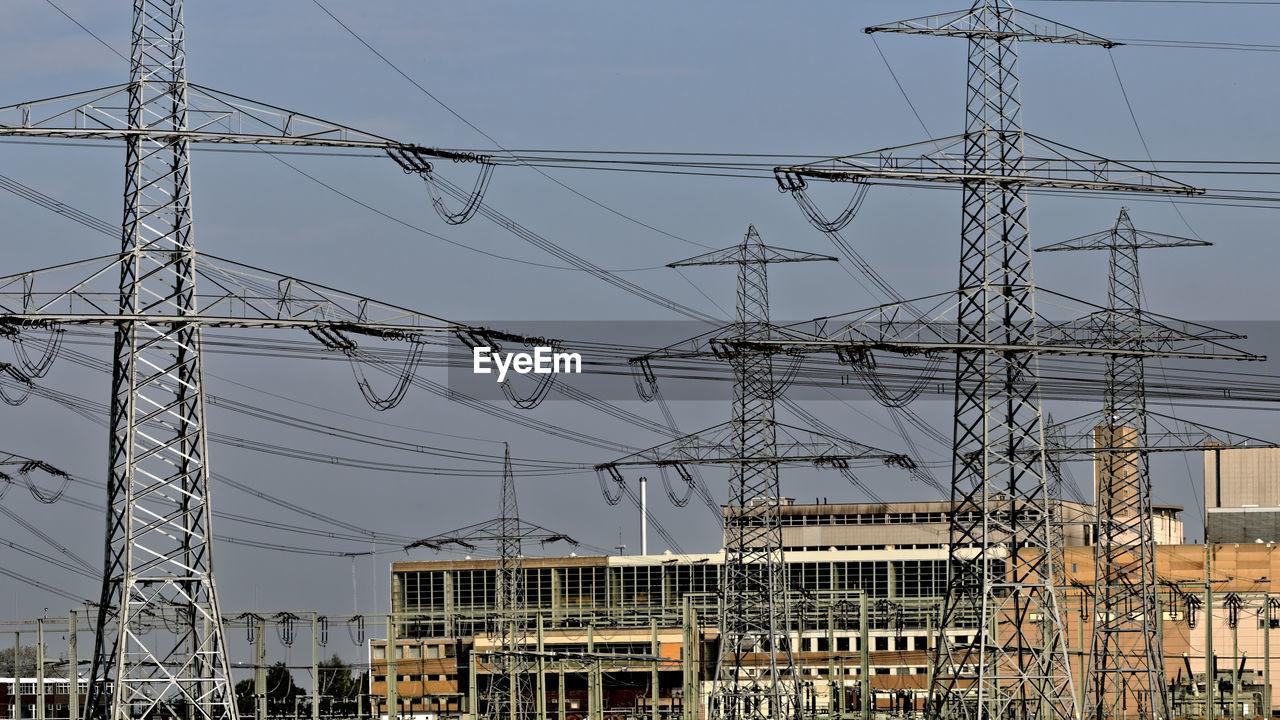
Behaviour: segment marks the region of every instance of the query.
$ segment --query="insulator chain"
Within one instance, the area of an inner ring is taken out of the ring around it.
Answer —
[[[43,504],[52,504],[58,501],[64,494],[71,480],[68,474],[41,461],[32,460],[25,463],[19,468],[18,473],[22,478],[33,498]],[[47,494],[37,486],[29,475],[34,470],[40,470],[53,477],[62,478],[62,483],[58,490],[51,494]]]
[[[357,646],[363,646],[365,642],[365,618],[361,615],[353,615],[347,623],[347,630],[352,643]],[[353,632],[353,625],[355,629]]]
[[[789,192],[795,200],[813,226],[823,232],[832,233],[840,231],[851,221],[865,200],[870,185],[862,180],[853,180],[855,187],[853,196],[843,211],[832,220],[828,220],[808,195],[806,190],[807,184],[803,177],[795,173],[779,172],[774,174],[778,183],[780,192]]]
[[[669,499],[675,507],[686,507],[691,497],[695,488],[693,476],[683,464],[676,464],[674,467],[686,485],[683,497],[678,496],[675,492],[670,482],[666,467],[664,466],[659,466],[659,470],[662,478],[663,484]]]
[[[321,616],[317,618],[317,644],[321,647],[326,647],[329,640],[329,619],[325,616]]]
[[[8,475],[0,471],[0,499],[1,501],[13,484],[12,478]]]
[[[263,621],[262,617],[254,613],[244,613],[236,617],[247,621],[246,628],[246,634],[247,642],[251,644],[255,642],[257,635],[257,627],[259,622]]]
[[[32,379],[43,377],[49,370],[58,355],[64,333],[60,328],[50,328],[48,337],[41,351],[41,359],[37,362],[32,362],[26,348],[26,341],[22,333],[15,333],[10,336],[14,351],[25,376]]]
[[[628,361],[638,396],[643,402],[650,402],[656,397],[657,389],[657,379],[652,369],[649,359],[645,358],[636,358]]]
[[[616,467],[611,466],[596,467],[596,473],[602,494],[608,505],[615,506],[620,502],[625,491],[625,481],[621,474]],[[610,480],[618,487],[616,495],[610,494],[608,486]],[[606,481],[606,475],[610,478]]]
[[[456,225],[464,223],[471,219],[479,208],[492,176],[494,165],[490,156],[471,153],[464,153],[433,151],[428,155],[418,148],[394,148],[388,150],[388,154],[399,164],[406,173],[418,174],[426,182],[434,209],[447,224]],[[465,201],[462,208],[455,212],[449,211],[433,175],[435,167],[424,157],[442,157],[458,163],[470,162],[479,164],[481,169],[470,195]]]
[[[274,618],[280,621],[277,627],[278,634],[281,644],[285,647],[291,647],[296,637],[295,621],[299,618],[294,614],[289,612],[280,612]]]

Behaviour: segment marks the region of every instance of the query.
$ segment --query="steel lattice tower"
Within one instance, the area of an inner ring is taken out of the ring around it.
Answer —
[[[182,132],[188,128],[182,1],[134,3],[128,113],[126,180],[119,314],[135,318],[120,323],[116,329],[112,384],[107,564],[96,634],[93,677],[109,680],[115,687],[110,715],[116,720],[159,707],[183,716],[198,707],[201,717],[234,719],[236,714],[213,575],[210,547],[207,450],[199,325],[149,321],[148,316],[194,316],[195,260],[192,236],[189,143],[180,136],[151,136],[149,131]],[[93,713],[103,701],[103,686],[92,684],[86,710]],[[156,623],[173,624],[177,633],[147,632]]]
[[[1161,720],[1171,717],[1165,675],[1158,614],[1148,450],[1144,357],[1136,352],[1106,356],[1103,423],[1096,428],[1096,446],[1113,449],[1097,455],[1095,570],[1091,666],[1085,682],[1090,715],[1099,720],[1121,716],[1134,707],[1139,717]],[[1148,342],[1142,322],[1142,295],[1138,258],[1138,250],[1163,247],[1208,246],[1207,242],[1135,230],[1124,207],[1110,230],[1042,247],[1040,251],[1105,250],[1109,252],[1107,331],[1115,350],[1144,351]]]
[[[803,194],[807,178],[860,182],[869,180],[958,183],[962,193],[960,274],[957,292],[883,306],[852,315],[851,322],[833,330],[828,317],[779,345],[851,353],[870,348],[956,354],[948,593],[943,607],[942,626],[951,631],[962,629],[973,640],[960,643],[949,631],[939,635],[929,713],[937,718],[1075,719],[1077,712],[1053,572],[1054,538],[1037,357],[1043,353],[1096,354],[1108,352],[1092,327],[1047,328],[1035,311],[1026,194],[1031,187],[1130,192],[1198,193],[1202,191],[1027,134],[1022,127],[1017,68],[1018,40],[1110,47],[1115,43],[1046,19],[1014,11],[1008,0],[977,0],[966,10],[870,27],[866,31],[962,37],[967,40],[965,127],[961,135],[775,170],[781,189],[792,191],[818,227],[827,230],[835,224],[819,222]],[[1030,160],[1023,153],[1028,143],[1035,146]],[[1052,349],[1042,341],[1052,335]]]
[[[533,663],[526,643],[529,638],[529,622],[526,610],[525,579],[523,567],[523,547],[525,542],[549,543],[561,540],[577,546],[575,539],[520,519],[513,471],[508,447],[504,442],[504,461],[500,497],[501,510],[497,518],[419,540],[405,546],[406,550],[422,547],[438,550],[448,547],[457,547],[474,550],[481,546],[492,547],[496,555],[495,612],[486,629],[494,646],[489,655],[489,684],[484,695],[485,703],[484,717],[490,720],[528,720],[536,716],[531,676]]]
[[[725,548],[724,575],[719,616],[721,639],[711,706],[712,717],[733,718],[745,717],[798,718],[801,711],[797,673],[789,636],[786,566],[783,559],[780,506],[781,498],[778,464],[769,461],[776,443],[773,360],[769,353],[737,352],[728,356],[733,374],[732,417],[732,450],[743,461],[733,464],[729,492],[729,511],[724,524]],[[671,263],[670,267],[737,265],[736,321],[729,339],[743,341],[768,340],[770,332],[767,265],[771,258],[753,225],[737,247]],[[744,666],[745,655],[758,647],[768,660],[751,678]],[[826,259],[797,255],[784,258],[790,261]]]
[[[509,450],[504,444],[504,463],[501,492],[501,513],[499,520],[496,599],[497,610],[490,636],[497,642],[499,652],[494,655],[487,697],[486,717],[490,720],[520,720],[534,717],[529,656],[521,652],[528,633],[528,623],[525,614],[525,586],[522,565],[522,536]]]
[[[0,278],[0,327],[6,335],[30,326],[52,328],[64,323],[114,327],[105,566],[86,718],[122,720],[140,716],[237,720],[211,560],[209,476],[201,355],[201,327],[304,329],[328,348],[350,357],[364,398],[380,410],[392,407],[403,397],[427,333],[486,332],[259,268],[198,255],[193,242],[189,146],[195,142],[380,150],[425,177],[439,153],[187,82],[182,0],[134,0],[129,83],[0,107],[0,136],[124,141],[126,149],[125,206],[121,253]],[[375,397],[359,366],[362,356],[352,334],[411,342],[410,359],[402,369],[371,358],[369,364],[402,377],[390,397]]]
[[[909,468],[912,464],[904,456],[877,450],[849,440],[777,423],[773,404],[786,385],[775,376],[774,351],[757,346],[771,339],[767,274],[768,263],[832,260],[836,258],[764,245],[753,225],[738,245],[673,263],[669,267],[733,265],[738,267],[736,317],[732,325],[632,361],[646,367],[649,360],[667,357],[712,357],[729,360],[734,376],[731,421],[596,468],[608,471],[620,485],[619,466],[638,465],[678,466],[693,464],[723,464],[732,467],[725,525],[725,560],[718,619],[721,639],[709,709],[712,720],[799,718],[803,714],[791,638],[787,574],[783,558],[778,465],[808,463],[847,467],[849,461],[874,460]]]

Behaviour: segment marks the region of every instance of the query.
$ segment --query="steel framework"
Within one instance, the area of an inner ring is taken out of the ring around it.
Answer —
[[[523,543],[535,541],[544,544],[560,540],[577,545],[572,538],[523,521],[519,517],[517,498],[508,445],[504,445],[504,466],[500,491],[501,513],[496,519],[416,541],[406,546],[406,550],[418,547],[437,549],[454,546],[470,549],[490,545],[494,547],[497,562],[496,611],[488,623],[490,638],[496,646],[490,653],[490,670],[484,717],[490,720],[527,720],[535,717],[531,654],[526,647],[530,632],[526,610],[525,579],[522,567]]]
[[[1150,477],[1148,470],[1148,412],[1146,406],[1144,358],[1136,354],[1115,354],[1106,357],[1106,384],[1101,417],[1093,430],[1098,468],[1096,491],[1095,577],[1092,598],[1093,629],[1085,694],[1089,714],[1098,720],[1136,713],[1138,717],[1164,720],[1171,717],[1159,623]],[[1145,350],[1146,343],[1140,323],[1143,307],[1138,255],[1142,249],[1207,246],[1210,242],[1136,230],[1123,207],[1114,225],[1108,230],[1040,247],[1038,251],[1106,250],[1109,255],[1106,323],[1113,347],[1119,351]],[[1215,438],[1214,442],[1230,441],[1232,447],[1242,446],[1238,438]]]
[[[765,246],[753,225],[739,245],[669,264],[669,267],[736,265],[738,270],[736,320],[723,336],[719,330],[633,360],[638,366],[658,357],[718,356],[730,362],[734,377],[731,421],[598,467],[622,482],[617,467],[635,465],[677,466],[697,464],[729,464],[732,468],[725,526],[725,561],[719,608],[720,645],[709,709],[711,719],[799,718],[803,711],[790,633],[787,593],[788,580],[783,561],[779,464],[810,463],[847,467],[850,461],[871,460],[909,466],[910,460],[844,439],[777,423],[774,404],[787,384],[776,376],[772,349],[739,349],[736,345],[768,341],[771,333],[766,265],[773,263],[832,260],[836,258]]]
[[[1093,599],[1093,632],[1090,652],[1091,666],[1085,682],[1089,713],[1098,720],[1115,716],[1117,709],[1135,707],[1140,717],[1171,718],[1166,686],[1157,604],[1150,479],[1146,452],[1139,450],[1100,453],[1096,495],[1095,577]],[[1044,251],[1105,249],[1109,252],[1108,309],[1115,311],[1111,331],[1115,349],[1143,349],[1140,329],[1134,321],[1142,307],[1138,255],[1139,248],[1198,246],[1207,242],[1136,232],[1126,210],[1122,208],[1112,230],[1039,248]],[[1106,422],[1095,430],[1101,447],[1146,446],[1144,358],[1118,355],[1107,357],[1103,413]]]
[[[134,0],[129,84],[0,107],[0,135],[123,141],[126,147],[125,208],[120,254],[0,278],[0,326],[5,334],[65,323],[106,325],[115,327],[105,564],[86,717],[116,720],[157,716],[233,720],[237,718],[214,579],[210,539],[209,470],[201,356],[202,326],[303,328],[328,347],[358,357],[352,333],[421,344],[425,332],[480,331],[253,267],[197,256],[193,239],[190,144],[196,142],[382,149],[392,156],[437,157],[431,152],[301,114],[187,83],[182,0]],[[391,398],[375,398],[363,378],[360,388],[374,406],[385,408],[399,401],[414,367],[411,360]],[[431,167],[422,160],[415,171],[426,176]],[[452,160],[479,160],[445,153]]]
[[[1081,354],[1111,353],[1096,327],[1071,327],[1060,333],[1045,332],[1035,310],[1025,189],[1033,187],[1196,194],[1196,189],[1028,135],[1022,129],[1016,62],[1018,40],[1113,47],[1114,42],[1015,10],[1007,0],[976,0],[969,10],[870,27],[865,31],[965,37],[969,44],[964,135],[777,170],[780,185],[801,200],[806,178],[865,182],[870,179],[959,183],[963,195],[959,290],[945,304],[945,317],[925,314],[915,302],[877,309],[861,317],[861,328],[842,327],[837,333],[870,335],[871,344],[909,350],[949,350],[957,355],[951,495],[950,584],[943,610],[942,627],[956,627],[962,614],[981,609],[973,642],[958,643],[950,633],[938,636],[930,714],[948,718],[1076,718],[1077,711],[1053,576],[1053,533],[1038,378],[1038,355],[1048,350]],[[830,339],[824,327],[815,334]]]

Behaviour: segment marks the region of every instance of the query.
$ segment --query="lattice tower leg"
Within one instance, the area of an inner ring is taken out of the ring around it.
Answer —
[[[1035,352],[960,352],[957,363],[949,565],[950,585],[943,611],[944,628],[964,628],[973,641],[960,644],[944,633],[936,657],[933,714],[944,718],[1067,719],[1077,716],[1052,570],[1050,522],[1037,356]],[[1025,190],[1018,184],[964,182],[958,340],[963,343],[1035,344],[1035,319]],[[969,39],[965,158],[968,172],[1009,176],[1019,174],[1023,162],[1014,40],[999,34],[1012,29],[1012,9],[1007,3],[988,0],[974,4],[991,33]]]
[[[213,574],[206,433],[199,328],[194,324],[157,324],[141,320],[121,323],[116,330],[112,385],[106,564],[86,717],[124,720],[139,715],[237,719]],[[151,138],[147,129],[163,132],[188,129],[181,1],[135,1],[128,124],[138,133],[127,140],[120,314],[194,316],[194,263],[188,142]]]

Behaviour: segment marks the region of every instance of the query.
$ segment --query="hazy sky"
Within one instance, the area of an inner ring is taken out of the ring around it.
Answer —
[[[325,5],[418,84],[507,148],[678,151],[836,155],[927,139],[863,26],[960,7],[944,2],[412,2],[325,0]],[[475,322],[676,320],[680,318],[579,272],[498,259],[448,244],[356,205],[267,156],[199,150],[192,161],[197,248],[452,319]],[[1159,160],[1273,160],[1276,53],[1125,47],[1023,46],[1021,94],[1027,131],[1088,151],[1134,162],[1146,157],[1111,63],[1118,69],[1151,154]],[[829,254],[833,249],[771,181],[547,171],[572,188],[669,236],[605,211],[529,169],[498,168],[487,203],[602,267],[621,270],[633,282],[717,316],[733,303],[733,272],[724,268],[664,269],[667,262],[737,243],[750,222],[773,244]],[[489,142],[361,45],[310,0],[224,1],[186,5],[190,81],[424,146],[493,149]],[[1211,239],[1216,247],[1144,255],[1146,298],[1160,312],[1201,321],[1272,320],[1279,249],[1272,239],[1273,210],[1187,204],[1178,212],[1165,200],[1036,198],[1031,202],[1035,246],[1109,227],[1123,201],[1140,228]],[[519,456],[594,464],[615,457],[610,451],[547,436],[412,389],[400,407],[380,414],[366,407],[344,363],[215,353],[204,362],[209,394],[305,420],[414,443],[500,454],[502,440]],[[451,478],[327,466],[215,444],[210,452],[214,471],[361,528],[417,538],[489,518],[497,512],[497,477]],[[221,543],[215,555],[224,612],[316,609],[333,614],[386,612],[389,561],[440,557],[424,551],[357,558],[314,556]],[[955,287],[959,193],[875,187],[845,236],[908,298]],[[0,6],[1,105],[124,82],[128,65],[43,0],[11,0]],[[1280,6],[1041,1],[1019,7],[1112,38],[1268,43],[1280,16]],[[560,262],[483,219],[448,227],[432,211],[424,185],[384,158],[297,157],[287,157],[302,170],[388,215],[466,246],[541,264]],[[0,173],[113,223],[121,217],[121,148],[22,144],[0,141]],[[19,407],[0,407],[5,450],[41,458],[100,485],[67,492],[101,506],[107,436],[100,426],[38,397]],[[878,44],[933,137],[962,131],[964,41],[883,35]],[[591,472],[523,480],[519,486],[522,514],[599,547],[639,546],[636,511],[605,505]],[[7,274],[112,252],[119,242],[2,192]],[[812,317],[881,303],[833,263],[777,267],[771,278],[774,317]],[[422,454],[381,449],[254,420],[212,404],[210,430],[308,451],[410,465],[441,464]],[[16,486],[0,502],[96,566],[101,563],[103,514],[63,502],[45,506]],[[526,416],[637,448],[658,444],[662,437],[569,402],[551,401]],[[1095,301],[1105,300],[1105,257],[1080,253],[1037,258],[1036,283]],[[900,451],[903,443],[875,402],[812,402],[811,412],[866,443]],[[1200,458],[1157,460],[1156,500],[1188,506],[1189,537],[1199,538]],[[650,504],[683,548],[714,551],[719,537],[706,505],[673,508],[655,483]],[[58,0],[56,4],[120,52],[127,52],[130,3]],[[272,506],[217,480],[212,495],[218,510],[325,532],[334,526]],[[369,542],[329,539],[221,520],[218,534],[339,553],[368,551]],[[2,566],[84,597],[97,597],[98,582],[0,546]],[[108,377],[60,360],[43,384],[103,404],[108,400]],[[0,607],[21,618],[66,609],[67,601],[4,579]],[[783,484],[787,495],[857,501],[866,497],[834,474],[802,473]],[[728,418],[728,387],[706,393],[720,399],[671,403],[682,429],[697,429]],[[886,499],[933,498],[934,492],[884,468],[864,477]],[[1213,413],[1208,419],[1262,436],[1279,434],[1270,413]],[[1270,189],[1266,178],[1199,176],[1187,180],[1212,187]],[[6,518],[0,538],[54,555],[59,552]],[[949,401],[925,400],[917,408],[949,437]],[[445,176],[469,187],[475,167],[443,165]],[[845,201],[847,186],[816,190],[825,207]],[[68,341],[68,348],[107,359],[106,344]],[[926,461],[946,461],[946,447],[920,439]],[[628,399],[622,407],[660,422],[655,406]],[[725,472],[705,474],[722,501]],[[1060,418],[1088,408],[1045,405]],[[1089,469],[1073,470],[1086,487]]]

